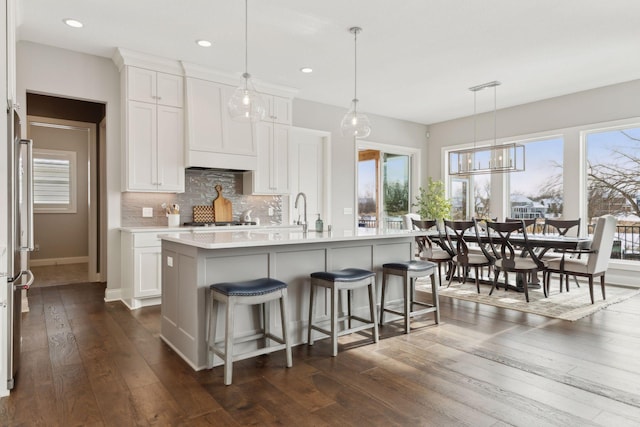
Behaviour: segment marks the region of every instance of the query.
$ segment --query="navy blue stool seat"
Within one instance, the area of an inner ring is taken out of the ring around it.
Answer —
[[[224,364],[224,382],[227,386],[232,383],[232,368],[233,362],[284,349],[286,354],[287,367],[292,367],[292,356],[288,330],[287,295],[287,283],[271,278],[261,278],[259,279],[237,282],[227,282],[214,284],[209,287],[210,301],[206,324],[207,330],[208,367],[212,369],[215,356],[221,357]],[[235,311],[235,305],[261,305],[261,329],[258,333],[238,339],[234,339]],[[279,299],[282,336],[275,336],[269,330],[269,302]],[[219,303],[226,303],[224,342],[216,341],[217,326]],[[234,354],[234,344],[260,339],[265,341],[265,346],[255,350]],[[274,341],[278,345],[270,345],[269,340]]]
[[[383,264],[380,317],[380,325],[384,325],[384,314],[387,312],[404,317],[404,328],[407,335],[410,331],[410,318],[419,315],[433,312],[435,315],[435,323],[440,324],[439,307],[438,288],[435,282],[434,275],[436,264],[428,261],[423,261],[411,260],[406,262],[393,262]],[[403,303],[400,311],[395,309],[390,308],[385,305],[385,300],[387,289],[387,280],[389,275],[401,277],[403,286]],[[415,279],[426,276],[431,276],[432,294],[432,303],[428,303],[419,301],[415,301]],[[419,306],[421,309],[414,309],[414,306]]]
[[[310,275],[311,279],[308,333],[308,344],[313,345],[314,341],[313,330],[320,332],[331,339],[332,349],[332,356],[336,356],[338,348],[338,336],[352,333],[367,329],[372,329],[372,335],[374,342],[378,342],[379,336],[376,315],[375,273],[371,271],[357,268],[347,268],[343,270],[315,272]],[[321,328],[315,318],[315,313],[314,299],[317,288],[329,289],[331,294],[329,301],[331,305],[330,312],[330,329]],[[370,318],[366,319],[352,314],[352,293],[355,289],[368,287]],[[338,296],[341,291],[347,291],[347,315],[338,316]],[[338,323],[347,321],[347,325],[342,330],[338,331]],[[358,326],[352,326],[352,320],[359,322]]]

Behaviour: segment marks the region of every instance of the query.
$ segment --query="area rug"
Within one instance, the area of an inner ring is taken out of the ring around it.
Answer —
[[[569,292],[559,292],[557,284],[553,284],[549,297],[545,298],[542,290],[529,290],[530,303],[526,303],[524,294],[512,290],[506,291],[501,288],[494,291],[492,295],[488,295],[490,286],[481,286],[479,295],[474,283],[459,284],[454,282],[450,287],[443,286],[439,288],[439,295],[443,296],[526,312],[564,320],[574,321],[590,315],[611,305],[623,301],[640,293],[640,289],[622,287],[610,285],[606,286],[606,300],[602,300],[600,286],[594,286],[595,303],[591,305],[588,286],[582,283],[580,288],[576,287],[574,283]],[[417,282],[417,290],[431,294],[431,283],[423,279]]]

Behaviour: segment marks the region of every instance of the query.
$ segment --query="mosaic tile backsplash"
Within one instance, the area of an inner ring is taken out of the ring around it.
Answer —
[[[251,210],[250,216],[253,221],[259,220],[260,225],[277,225],[283,222],[283,196],[278,195],[268,196],[242,195],[243,179],[243,173],[225,171],[188,169],[185,173],[185,193],[145,193],[127,192],[121,193],[121,226],[126,227],[149,226],[167,226],[167,219],[161,206],[164,202],[168,205],[175,204],[180,205],[180,223],[193,221],[193,206],[202,205],[212,205],[213,200],[218,196],[215,186],[219,184],[223,187],[222,193],[224,197],[232,202],[234,220],[239,220],[246,211]],[[153,207],[153,218],[142,218],[142,207]]]

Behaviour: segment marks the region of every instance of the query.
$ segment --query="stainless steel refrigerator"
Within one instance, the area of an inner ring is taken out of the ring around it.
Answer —
[[[33,274],[26,268],[28,252],[33,250],[33,145],[31,140],[21,138],[20,116],[13,108],[9,108],[7,120],[8,128],[8,155],[7,159],[8,171],[8,214],[7,218],[8,230],[7,260],[8,264],[7,297],[8,350],[7,389],[13,389],[19,365],[21,342],[22,291],[32,284],[34,279]]]

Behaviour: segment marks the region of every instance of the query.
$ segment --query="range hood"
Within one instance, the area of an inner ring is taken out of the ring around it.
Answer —
[[[257,168],[257,155],[248,155],[225,153],[191,149],[187,151],[185,167],[190,168],[217,169],[231,171],[255,171]]]

